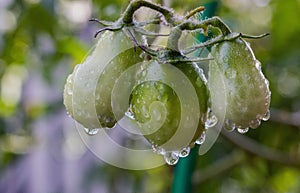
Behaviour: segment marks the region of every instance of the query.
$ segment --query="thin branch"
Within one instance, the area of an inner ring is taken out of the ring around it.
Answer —
[[[243,34],[241,33],[231,32],[233,33],[227,34],[229,35],[224,35],[218,36],[207,41],[191,47],[187,48],[184,51],[183,49],[183,54],[187,54],[191,53],[195,51],[199,48],[209,47],[217,43],[223,42],[226,41],[230,41],[242,37],[240,38],[257,39],[262,38],[267,36],[270,34],[268,33],[267,33],[255,36]]]
[[[142,0],[132,0],[129,5],[126,9],[123,15],[123,22],[127,24],[132,24],[133,22],[132,17],[135,11],[142,7],[146,7],[156,11],[162,14],[165,18],[170,24],[175,25],[178,23],[177,19],[174,15],[173,11],[166,7],[161,6],[157,4],[148,1]]]
[[[101,32],[106,31],[117,31],[121,29],[121,27],[105,27],[103,28],[102,28],[97,31],[96,32],[94,36],[96,38]]]
[[[234,144],[246,151],[250,153],[270,161],[279,163],[284,165],[291,166],[298,168],[300,168],[300,159],[296,157],[287,154],[278,150],[267,147],[243,135],[236,132],[230,132],[223,130],[221,132],[223,136],[227,138],[229,140]]]
[[[146,46],[139,44],[137,40],[133,34],[133,32],[134,34],[133,29],[127,28],[123,28],[124,32],[128,35],[129,39],[133,42],[134,46],[134,50],[136,50],[136,46],[137,46],[145,52],[152,56],[156,56],[157,55],[156,51],[151,49]]]
[[[245,160],[245,156],[243,152],[236,150],[232,152],[232,153],[225,157],[220,159],[215,162],[211,164],[207,167],[198,171],[194,172],[193,177],[193,184],[195,185],[200,184],[221,174],[231,169]]]
[[[100,20],[96,18],[91,18],[93,19],[89,19],[89,21],[96,22],[104,26],[111,26],[115,23],[111,22],[102,20]]]
[[[214,58],[183,58],[179,59],[165,60],[163,61],[169,63],[185,62],[200,62],[214,60]]]
[[[293,126],[300,127],[300,111],[293,112],[289,112],[278,109],[271,108],[271,115],[270,119],[271,121],[280,123]]]
[[[178,40],[180,39],[183,30],[189,30],[189,31],[193,30],[197,30],[202,29],[204,34],[206,34],[209,27],[213,27],[218,28],[221,32],[223,36],[220,37],[224,37],[231,36],[231,34],[235,34],[237,33],[232,33],[229,27],[218,17],[213,17],[199,22],[197,22],[188,20],[183,22],[171,30],[169,38],[168,37],[167,47],[173,50],[179,50],[178,45]]]
[[[198,13],[205,10],[205,7],[204,6],[200,6],[196,8],[189,12],[188,13],[185,17],[185,19],[188,19]]]
[[[253,35],[241,34],[242,39],[243,38],[252,39],[258,39],[263,38],[270,35],[270,33],[265,33],[260,35],[254,36]]]

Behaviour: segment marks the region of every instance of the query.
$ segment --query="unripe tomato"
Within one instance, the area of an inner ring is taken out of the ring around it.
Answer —
[[[111,102],[111,92],[114,85],[121,73],[131,66],[143,60],[139,57],[141,50],[139,49],[135,50],[132,43],[126,35],[121,31],[114,32],[106,31],[100,38],[94,50],[91,55],[87,57],[85,61],[77,66],[72,74],[68,78],[65,86],[64,95],[64,103],[69,114],[77,121],[85,127],[90,129],[94,128],[113,127],[117,121],[112,111]]]
[[[261,70],[261,64],[255,57],[251,48],[247,42],[240,38],[232,41],[226,41],[213,46],[211,50],[211,54],[215,60],[210,61],[209,70],[209,86],[211,93],[212,109],[216,116],[219,116],[225,112],[225,125],[227,129],[232,130],[236,128],[238,129],[247,131],[249,127],[254,128],[259,127],[261,119],[268,115],[270,102],[270,95],[269,84]],[[226,109],[220,109],[218,106],[218,102],[225,99]],[[220,93],[217,92],[225,92],[225,98],[220,99]]]
[[[154,147],[160,147],[166,151],[179,151],[187,147],[192,147],[197,139],[199,138],[205,127],[204,122],[208,108],[209,102],[209,93],[206,84],[206,80],[201,69],[194,63],[188,62],[179,62],[172,64],[166,64],[151,60],[145,66],[141,80],[146,79],[152,79],[148,77],[157,76],[162,78],[159,81],[155,80],[142,82],[133,89],[131,100],[131,108],[135,118],[140,123],[146,125],[141,127],[145,137]],[[182,131],[178,133],[178,137],[175,134],[181,125]],[[178,69],[178,72],[173,73],[172,68]],[[158,129],[148,133],[150,129]],[[165,121],[158,125],[156,123],[161,121]],[[169,68],[164,67],[167,65],[173,66]],[[195,130],[191,132],[191,130],[194,126]],[[193,99],[188,98],[194,95]]]

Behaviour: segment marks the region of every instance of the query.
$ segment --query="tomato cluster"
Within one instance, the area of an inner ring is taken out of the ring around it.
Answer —
[[[197,143],[202,144],[206,130],[215,125],[217,120],[224,116],[224,127],[230,130],[237,128],[239,132],[246,132],[249,128],[257,128],[262,120],[266,120],[269,112],[270,98],[270,92],[268,83],[261,70],[260,62],[256,59],[250,46],[242,37],[257,38],[234,33],[217,16],[201,21],[191,18],[193,14],[203,10],[198,8],[190,12],[184,17],[177,17],[170,9],[142,0],[136,0],[131,2],[124,13],[118,21],[112,23],[93,19],[106,27],[99,30],[95,36],[103,32],[92,54],[81,64],[77,65],[73,72],[67,79],[64,91],[64,103],[69,115],[88,129],[105,128],[112,128],[122,117],[116,116],[115,110],[128,117],[137,124],[140,131],[158,153],[163,154],[170,164],[175,164],[179,156],[187,156],[189,149]],[[145,30],[144,25],[160,22],[160,19],[147,22],[138,22],[133,20],[133,13],[142,6],[161,12],[170,29],[167,45],[159,49],[155,49],[147,44],[147,37],[162,35]],[[186,49],[179,49],[178,43],[183,31],[199,30],[206,35],[209,29],[217,29],[217,33],[208,41]],[[118,81],[129,69],[133,69],[123,84],[131,85],[126,107],[113,100],[112,93],[123,94],[113,90]],[[204,47],[211,47],[209,58],[190,57],[189,53]],[[196,62],[202,60],[209,60],[208,80]]]

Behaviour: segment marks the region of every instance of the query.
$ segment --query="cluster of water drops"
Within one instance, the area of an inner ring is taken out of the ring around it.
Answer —
[[[163,156],[164,157],[164,161],[169,165],[176,165],[179,160],[179,158],[183,158],[188,156],[192,147],[196,145],[201,145],[205,142],[206,136],[206,130],[213,127],[217,124],[218,120],[216,116],[214,115],[210,109],[209,109],[206,114],[206,116],[204,119],[205,131],[203,131],[198,139],[189,146],[185,147],[178,151],[167,151],[161,147],[153,145],[152,146],[153,151],[158,154]]]
[[[163,148],[159,147],[153,145],[152,148],[154,152],[155,153],[156,153],[163,156],[165,161],[168,165],[176,165],[179,160],[179,158],[183,158],[188,156],[190,152],[191,148],[192,147],[188,146],[184,148],[179,151],[165,151]],[[196,145],[194,144],[200,145],[204,143],[206,137],[206,133],[204,130],[201,135],[195,142],[192,146]]]
[[[251,120],[249,123],[249,127],[242,127],[238,125],[237,125],[228,119],[226,119],[224,123],[224,127],[226,130],[231,132],[232,131],[237,130],[239,133],[244,134],[248,132],[249,130],[249,128],[256,129],[261,124],[261,120],[266,121],[268,121],[270,117],[270,110],[268,110],[265,115],[261,116],[262,115],[257,115],[256,119]]]

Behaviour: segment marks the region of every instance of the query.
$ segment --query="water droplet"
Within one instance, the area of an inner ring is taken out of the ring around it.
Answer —
[[[145,57],[145,53],[143,52],[138,56],[143,59]]]
[[[162,148],[155,145],[152,145],[153,152],[154,152],[160,155],[165,155],[166,151]]]
[[[246,74],[244,75],[245,79],[249,81],[250,79],[250,75]]]
[[[109,117],[107,117],[105,120],[106,123],[109,123],[113,120]]]
[[[230,79],[232,79],[236,77],[237,72],[233,69],[228,69],[225,73],[226,77]]]
[[[134,120],[135,120],[135,118],[133,112],[129,109],[125,112],[125,116],[126,116],[131,119]]]
[[[100,100],[100,95],[98,93],[95,97],[95,100],[98,101]]]
[[[206,133],[204,132],[202,132],[201,136],[194,142],[199,145],[200,145],[204,143],[206,137]]]
[[[76,65],[74,69],[74,72],[77,72],[82,65],[83,64],[78,64],[80,65]],[[87,61],[90,57],[89,55],[87,58]]]
[[[72,84],[73,80],[73,75],[71,74],[67,79],[67,83],[68,83]]]
[[[144,35],[142,35],[142,39],[143,45],[147,45],[148,44],[147,41],[147,37]]]
[[[147,110],[147,109],[146,105],[143,105],[141,111],[142,109],[143,116],[147,118],[151,117],[150,116]],[[155,118],[159,120],[160,120],[160,117]],[[155,111],[154,111],[155,113],[157,112]],[[138,101],[137,103],[139,103]]]
[[[237,71],[234,70],[230,71],[230,75],[229,73],[230,76],[228,77],[232,79],[236,77],[236,72]]]
[[[225,125],[224,126],[227,131],[231,132],[231,131],[235,130],[236,127],[234,123],[230,123],[232,122],[228,119],[225,121]]]
[[[91,128],[84,128],[84,129],[87,134],[93,136],[91,135],[96,135],[98,133],[99,129],[98,128],[94,128],[90,129]]]
[[[254,129],[256,129],[260,124],[261,123],[259,119],[254,119],[256,120],[251,120],[249,124],[250,127]]]
[[[249,130],[249,128],[244,128],[238,127],[237,130],[239,133],[244,134],[248,132]]]
[[[179,155],[177,153],[173,152],[167,152],[164,156],[164,158],[165,162],[169,165],[174,165],[178,162],[179,158]]]
[[[226,56],[225,55],[222,59],[224,63],[228,63],[228,57]]]
[[[257,60],[256,59],[255,65],[256,69],[261,70],[261,63]]]
[[[190,147],[185,147],[187,148],[183,148],[179,153],[179,157],[187,157],[189,155],[190,151]]]
[[[140,99],[138,97],[136,101],[137,103],[138,105],[140,103]]]
[[[205,128],[207,129],[216,125],[218,121],[217,117],[213,114],[211,110],[210,109],[207,113],[207,117],[205,123]]]
[[[270,117],[270,110],[268,110],[266,114],[263,116],[262,120],[264,121],[268,121]]]
[[[73,93],[73,92],[72,88],[68,87],[67,88],[67,93],[68,95],[72,95]]]

